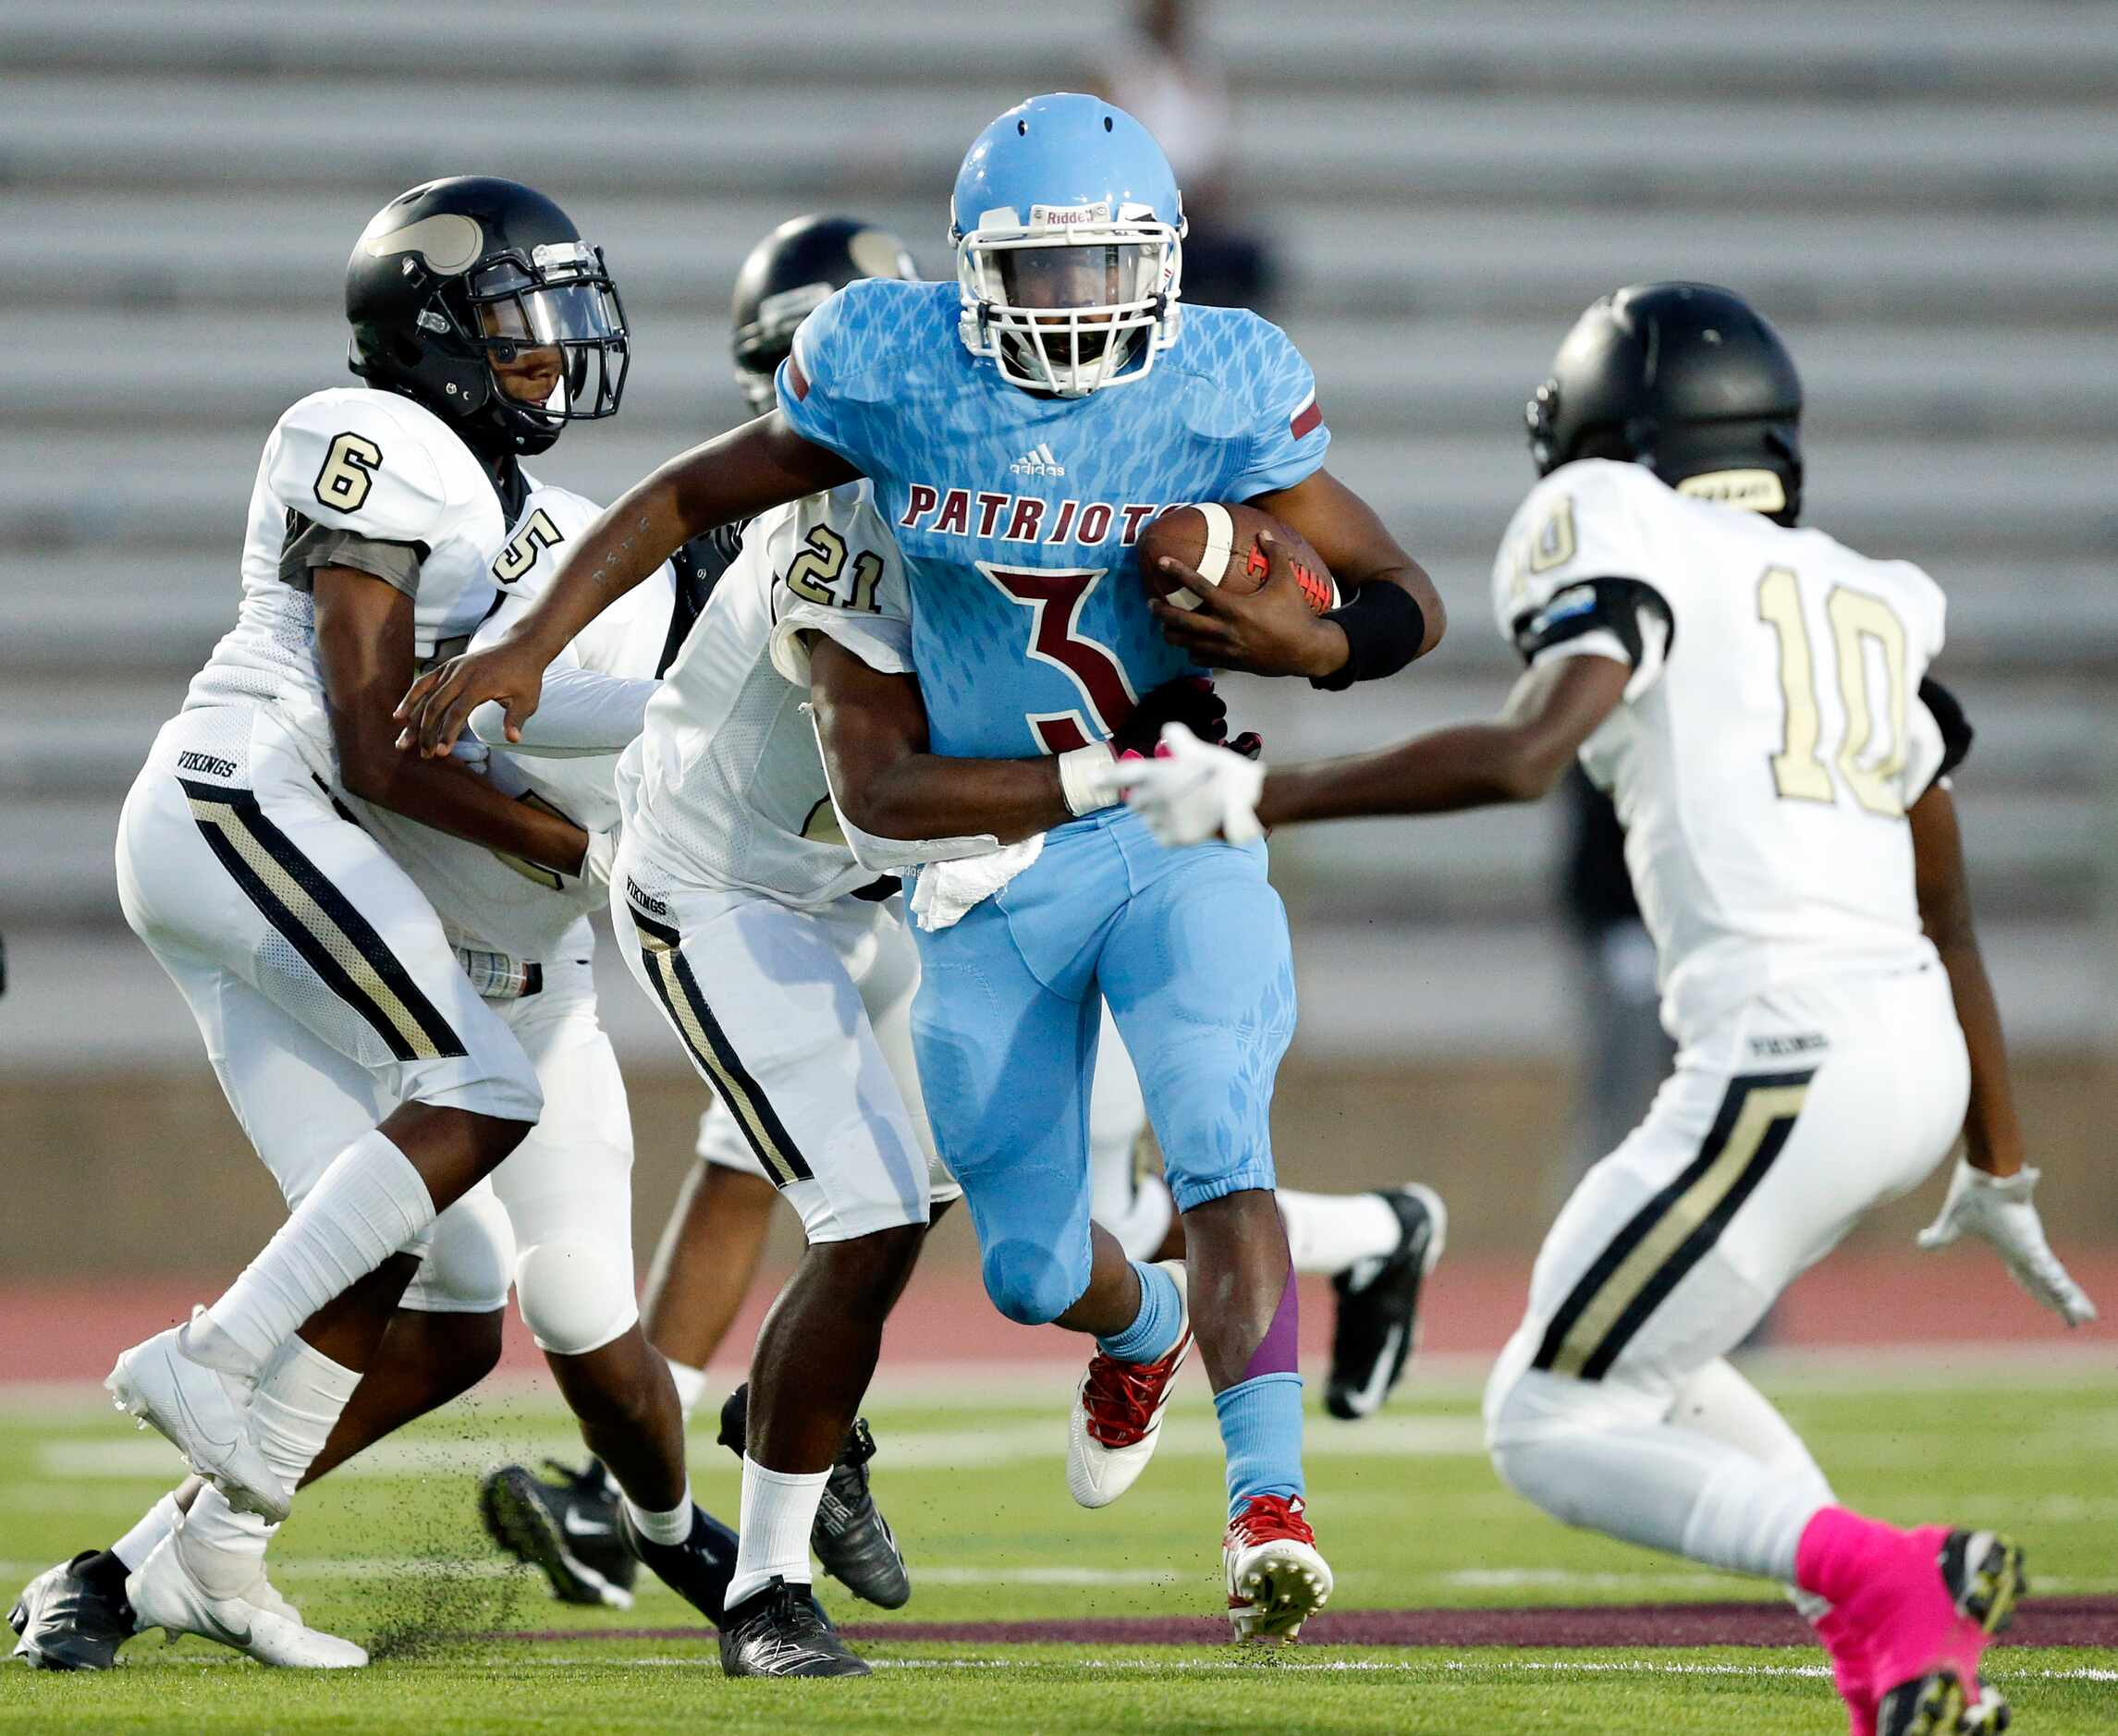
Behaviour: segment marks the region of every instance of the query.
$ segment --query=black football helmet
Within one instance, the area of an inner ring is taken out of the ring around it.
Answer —
[[[791,349],[794,333],[803,318],[833,292],[854,281],[874,277],[914,280],[917,269],[903,241],[890,232],[851,217],[806,215],[784,222],[753,248],[740,269],[733,294],[732,347],[736,382],[754,414],[764,414],[775,406],[774,375]]]
[[[629,363],[629,344],[622,306],[600,250],[589,246],[560,208],[543,194],[514,181],[489,177],[454,177],[423,183],[389,202],[371,220],[352,251],[346,275],[346,312],[352,332],[348,365],[371,385],[408,395],[455,425],[473,448],[494,455],[531,455],[548,449],[568,422],[601,419],[617,412]],[[518,399],[501,387],[491,363],[510,361],[522,351],[550,348],[562,352],[558,382],[542,405]]]
[[[1533,395],[1525,410],[1533,458],[1541,475],[1579,458],[1609,458],[1642,463],[1680,492],[1743,506],[1791,525],[1798,515],[1803,477],[1799,428],[1804,395],[1794,360],[1773,327],[1735,292],[1704,283],[1663,282],[1627,287],[1598,300],[1583,314],[1558,351],[1551,375]]]

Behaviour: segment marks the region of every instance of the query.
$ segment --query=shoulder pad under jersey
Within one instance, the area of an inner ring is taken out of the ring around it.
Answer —
[[[292,407],[275,428],[266,448],[265,470],[269,489],[282,506],[319,523],[382,541],[432,544],[442,541],[452,517],[494,492],[471,450],[441,420],[407,398],[365,388],[338,388],[312,395]]]

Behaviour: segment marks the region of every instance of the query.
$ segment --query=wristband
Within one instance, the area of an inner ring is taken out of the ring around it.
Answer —
[[[1346,635],[1349,654],[1343,666],[1328,676],[1312,678],[1312,686],[1323,691],[1340,691],[1359,680],[1377,679],[1397,673],[1416,657],[1425,638],[1426,625],[1420,605],[1402,586],[1387,581],[1376,581],[1358,586],[1350,601],[1320,617],[1337,623]]]
[[[1113,764],[1114,754],[1108,743],[1102,743],[1069,751],[1057,756],[1062,796],[1071,813],[1079,818],[1116,803],[1113,793],[1100,776]]]

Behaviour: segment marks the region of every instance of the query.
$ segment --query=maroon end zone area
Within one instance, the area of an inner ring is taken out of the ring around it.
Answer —
[[[1620,1604],[1579,1607],[1475,1608],[1332,1612],[1314,1618],[1304,1630],[1306,1644],[1463,1649],[1481,1646],[1635,1649],[1718,1646],[1787,1647],[1814,1644],[1809,1628],[1784,1602]],[[845,1627],[848,1638],[865,1643],[948,1642],[995,1644],[1071,1643],[1088,1645],[1227,1645],[1227,1622],[1209,1616],[973,1622],[872,1622]],[[2046,1647],[2118,1647],[2118,1595],[2034,1598],[2022,1604],[2002,1644]],[[701,1628],[622,1628],[597,1630],[528,1630],[476,1635],[487,1641],[688,1640],[708,1633]]]

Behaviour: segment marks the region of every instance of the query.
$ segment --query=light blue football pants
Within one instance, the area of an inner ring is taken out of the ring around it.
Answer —
[[[1102,996],[1131,1052],[1180,1211],[1237,1191],[1275,1187],[1268,1117],[1276,1070],[1295,1028],[1295,997],[1284,908],[1267,880],[1264,846],[1163,850],[1129,812],[1114,810],[1053,830],[1035,864],[948,930],[917,933],[924,973],[912,1013],[917,1060],[937,1148],[962,1186],[981,1248],[985,1285],[1002,1314],[1026,1325],[1051,1321],[1083,1295],[1090,1274],[1087,1115]]]

